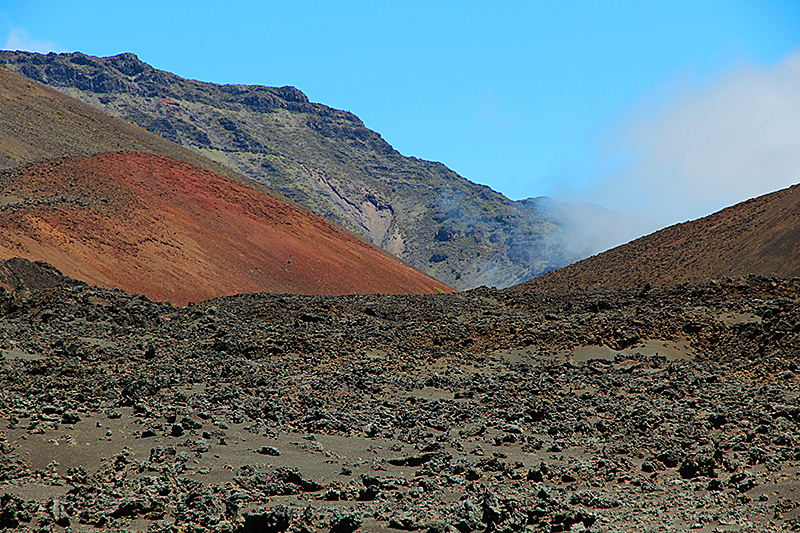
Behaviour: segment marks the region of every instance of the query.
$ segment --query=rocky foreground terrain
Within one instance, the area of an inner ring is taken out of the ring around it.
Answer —
[[[420,296],[305,296],[254,294],[224,297],[181,309],[140,296],[73,283],[31,291],[21,279],[37,269],[15,266],[0,300],[0,414],[0,528],[42,531],[140,530],[145,531],[407,531],[467,533],[475,531],[784,531],[800,529],[800,312],[798,279],[734,278],[678,287],[586,292],[501,291],[483,288],[456,294]]]

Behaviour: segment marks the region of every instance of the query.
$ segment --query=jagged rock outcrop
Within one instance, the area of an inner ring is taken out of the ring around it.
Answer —
[[[23,258],[13,257],[0,262],[0,287],[10,292],[44,289],[64,285],[79,284],[79,282],[63,275],[58,269],[43,261],[32,261]]]

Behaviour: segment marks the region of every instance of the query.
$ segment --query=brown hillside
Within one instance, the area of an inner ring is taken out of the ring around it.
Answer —
[[[142,153],[112,153],[82,158],[70,158],[2,171],[0,181],[0,258],[20,257],[47,261],[65,274],[101,286],[116,287],[179,304],[243,292],[266,292],[320,294],[380,293],[431,293],[451,290],[444,285],[398,261],[370,245],[293,206],[207,170],[170,158]]]
[[[278,192],[190,149],[147,131],[139,126],[0,66],[0,169],[12,168],[30,163],[75,156],[87,156],[117,151],[144,152],[178,159],[224,176],[309,212],[313,211]]]
[[[800,184],[789,188],[746,201],[700,219],[672,226],[600,254],[518,285],[516,289],[547,289],[562,290],[604,288],[632,288],[648,283],[652,285],[670,285],[701,280],[707,278],[753,274],[782,277],[800,277]]]
[[[0,169],[12,168],[46,160],[121,151],[145,152],[181,160],[216,173],[275,197],[303,210],[312,211],[280,193],[194,151],[148,131],[131,122],[115,116],[40,83],[29,79],[0,66]]]
[[[262,191],[282,196],[199,154],[147,131],[138,126],[13,72],[0,65],[0,169],[11,168],[33,162],[65,157],[86,156],[115,151],[137,151],[172,157],[212,171],[248,185],[260,187]]]

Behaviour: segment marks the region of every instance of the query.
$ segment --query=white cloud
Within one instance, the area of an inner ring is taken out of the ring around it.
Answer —
[[[658,103],[658,94],[624,119],[615,136],[615,143],[608,155],[627,162],[616,170],[608,173],[591,188],[575,196],[610,207],[637,212],[657,221],[668,224],[704,216],[727,206],[800,182],[800,49],[772,66],[740,66],[727,71],[701,87],[672,89],[665,103]]]
[[[46,53],[50,52],[59,51],[57,46],[54,42],[47,40],[34,40],[27,30],[23,28],[16,28],[12,27],[5,45],[3,49],[8,50],[20,50],[32,52]]]

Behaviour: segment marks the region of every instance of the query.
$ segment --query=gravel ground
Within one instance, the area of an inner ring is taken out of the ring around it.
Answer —
[[[260,294],[232,296],[181,308],[122,292],[75,284],[30,291],[20,288],[0,295],[0,454],[0,528],[42,531],[138,530],[143,531],[408,531],[466,533],[474,531],[800,531],[800,331],[799,280],[750,277],[668,288],[583,292],[501,291],[484,288],[449,295],[328,297]]]

